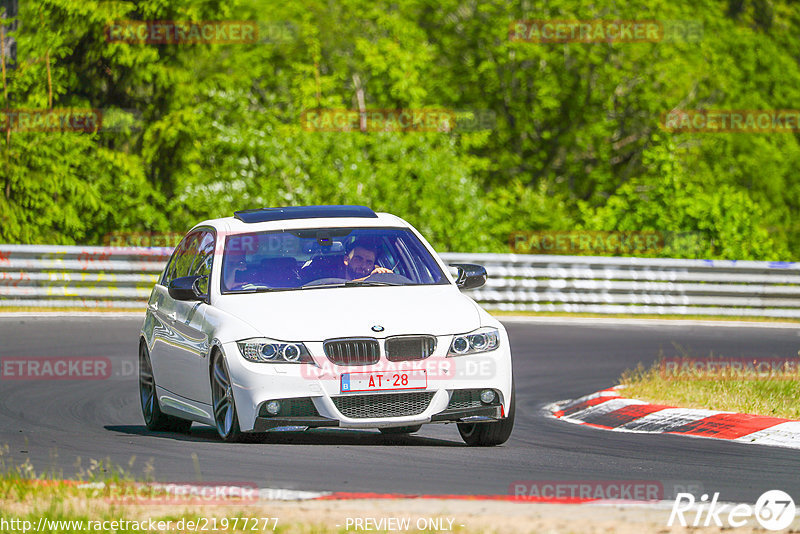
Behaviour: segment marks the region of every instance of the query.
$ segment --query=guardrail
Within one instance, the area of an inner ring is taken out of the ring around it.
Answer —
[[[800,263],[721,260],[697,260],[607,257],[444,253],[441,257],[447,262],[477,263],[485,266],[489,275],[487,285],[468,293],[487,308],[510,311],[651,314],[800,317]],[[168,248],[94,247],[0,245],[0,307],[143,308],[156,280],[171,252]]]
[[[782,317],[800,317],[800,263],[723,260],[699,260],[643,258],[495,254],[442,254],[444,260],[477,263],[486,267],[489,278],[485,286],[472,292],[474,298],[488,308],[509,311],[536,311],[611,314],[659,314]]]
[[[0,307],[23,307],[144,308],[152,288],[172,251],[169,247],[160,248],[49,246],[21,245],[0,245]]]

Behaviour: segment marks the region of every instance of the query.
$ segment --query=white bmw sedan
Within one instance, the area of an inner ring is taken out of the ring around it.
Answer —
[[[176,248],[151,294],[139,342],[139,382],[142,411],[148,430],[187,431],[193,421],[213,425],[223,440],[232,441],[272,430],[303,430],[316,427],[373,428],[385,433],[414,433],[427,423],[454,423],[468,445],[487,446],[505,443],[512,431],[515,407],[510,346],[505,328],[460,290],[483,286],[487,273],[480,265],[454,264],[455,278],[425,239],[405,220],[361,206],[308,206],[238,211],[233,217],[204,221],[193,228]]]

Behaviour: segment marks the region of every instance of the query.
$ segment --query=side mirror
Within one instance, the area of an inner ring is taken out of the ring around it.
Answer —
[[[176,300],[187,301],[205,301],[207,295],[200,289],[199,284],[205,281],[207,285],[208,276],[187,276],[173,279],[168,286],[169,295]]]
[[[456,285],[461,289],[472,289],[480,287],[486,283],[487,277],[487,272],[483,266],[471,264],[449,264],[458,269],[458,276],[456,279]]]

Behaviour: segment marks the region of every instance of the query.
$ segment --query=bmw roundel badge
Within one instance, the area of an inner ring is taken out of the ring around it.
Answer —
[[[384,331],[384,327],[380,325],[375,325],[371,327],[371,330],[375,332],[380,332]]]

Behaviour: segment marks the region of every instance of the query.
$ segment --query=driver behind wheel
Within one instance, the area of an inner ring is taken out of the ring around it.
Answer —
[[[394,273],[391,269],[375,265],[377,246],[365,240],[355,240],[350,246],[343,259],[343,263],[345,268],[345,276],[347,280],[356,281],[362,281],[373,274],[386,273]]]

